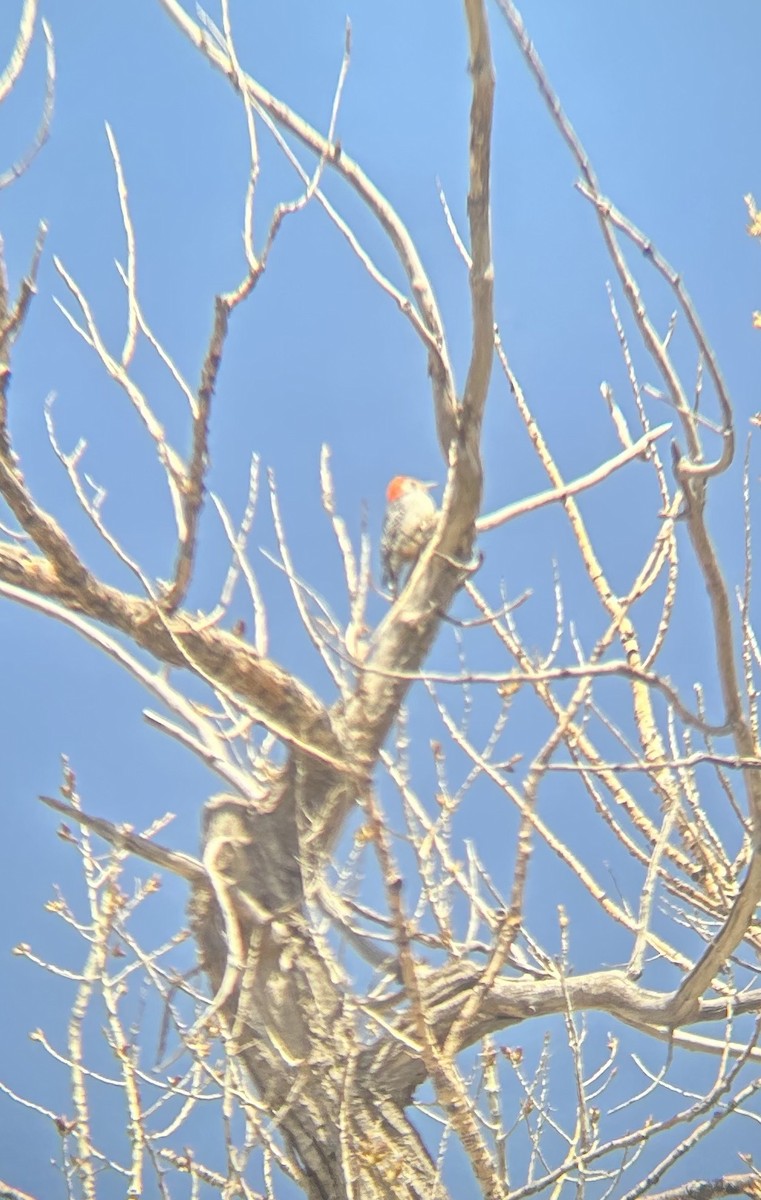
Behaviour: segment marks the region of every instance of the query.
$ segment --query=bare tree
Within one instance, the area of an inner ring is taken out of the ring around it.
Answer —
[[[123,345],[110,347],[73,267],[56,260],[68,323],[137,415],[162,469],[177,531],[169,580],[156,580],[110,528],[104,496],[83,470],[83,443],[68,451],[47,406],[49,443],[87,517],[133,588],[118,587],[92,570],[55,516],[33,495],[12,439],[9,409],[12,352],[24,329],[44,248],[44,227],[17,295],[0,279],[0,490],[10,515],[0,543],[0,595],[72,628],[140,682],[156,706],[145,719],[201,760],[224,788],[206,804],[198,859],[165,845],[163,818],[142,833],[92,814],[68,768],[58,797],[41,798],[64,816],[63,834],[80,852],[90,910],[82,915],[60,894],[53,908],[82,938],[86,953],[75,987],[66,1048],[35,1035],[71,1075],[71,1111],[61,1116],[32,1096],[22,1099],[57,1128],[68,1195],[130,1194],[282,1195],[286,1177],[311,1198],[553,1195],[699,1197],[761,1194],[761,1173],[751,1159],[759,1128],[759,927],[761,794],[757,686],[761,658],[751,616],[750,470],[744,465],[746,567],[737,589],[723,571],[708,519],[712,487],[737,461],[732,405],[715,355],[680,275],[603,192],[512,2],[464,0],[471,88],[468,229],[458,229],[443,191],[441,203],[470,288],[472,348],[465,378],[456,381],[436,292],[406,223],[338,138],[339,113],[350,56],[349,32],[327,132],[320,132],[248,74],[236,51],[227,0],[218,23],[159,0],[176,29],[239,97],[250,151],[241,279],[214,299],[212,327],[198,384],[186,379],[144,314],[136,283],[137,244],[117,139],[108,131],[128,254],[119,270],[128,303]],[[337,507],[327,447],[321,459],[322,505],[344,563],[346,621],[301,577],[288,545],[273,477],[268,488],[280,559],[298,617],[331,682],[321,696],[270,656],[266,597],[248,541],[259,497],[258,459],[252,460],[248,505],[237,523],[217,495],[205,504],[213,403],[231,321],[241,321],[283,227],[317,206],[424,346],[446,486],[437,526],[400,595],[371,629],[373,550],[364,531],[357,544]],[[490,193],[494,78],[489,23],[505,21],[574,161],[613,270],[609,304],[631,392],[626,401],[601,388],[621,451],[568,482],[516,374],[494,317]],[[518,522],[549,505],[570,530],[597,632],[587,646],[556,582],[556,626],[540,652],[520,632],[525,598],[480,582],[479,563]],[[494,366],[497,385],[512,397],[548,489],[490,513],[482,512],[482,421]],[[626,586],[615,586],[580,499],[602,505],[614,473],[626,472],[647,548],[630,556]],[[190,928],[155,946],[133,933],[137,911],[155,901],[156,880],[124,883],[135,858],[188,881]],[[710,670],[690,695],[670,675],[681,604],[699,582],[709,597]],[[133,366],[140,346],[152,348],[188,409],[189,453],[175,448]],[[300,182],[299,198],[277,204],[258,246],[252,226],[263,136],[274,138]],[[389,240],[407,285],[394,285],[326,193],[333,174],[349,187]],[[213,611],[190,611],[202,519],[225,534],[230,569]],[[497,795],[516,831],[500,878],[472,839],[471,803]],[[666,332],[652,320],[629,261],[633,248],[670,293],[675,315]],[[25,0],[14,54],[0,80],[0,103],[13,91],[33,40],[37,0]],[[49,132],[54,76],[52,36],[47,26],[48,94],[32,150],[1,178],[4,186],[25,173]],[[93,1116],[105,1089],[120,1095],[126,1136],[105,1144]],[[158,1063],[130,1003],[148,983],[144,1015],[160,1007],[164,1022]],[[708,1175],[699,1151],[729,1122],[736,1151]],[[418,705],[426,705],[441,735],[415,752]],[[587,916],[581,931],[552,884],[566,878]],[[103,1028],[111,1071],[92,1066],[92,1021]],[[597,841],[578,846],[568,813],[593,817]],[[556,915],[559,953],[538,932],[537,905]],[[546,1036],[535,1054],[512,1043],[514,1032],[540,1025]],[[251,607],[247,627],[224,628],[242,592]],[[192,933],[201,972],[186,972],[181,950]],[[533,863],[555,864],[531,903]],[[19,945],[63,989],[62,970]],[[624,947],[622,966],[605,967],[603,945]],[[486,738],[472,732],[474,706],[490,721]],[[698,364],[694,383],[684,380],[685,344]],[[616,895],[599,868],[604,855],[622,888]],[[562,786],[563,808],[540,802]]]

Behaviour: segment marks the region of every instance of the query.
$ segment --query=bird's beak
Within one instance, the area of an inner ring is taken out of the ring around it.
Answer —
[[[439,486],[437,481],[431,481],[433,482],[427,481],[429,482],[423,482],[422,486],[427,490],[433,489]]]

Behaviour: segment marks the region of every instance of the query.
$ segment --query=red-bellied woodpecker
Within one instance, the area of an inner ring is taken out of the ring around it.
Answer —
[[[387,488],[387,505],[381,540],[381,557],[383,572],[383,584],[390,588],[392,595],[396,596],[399,584],[400,575],[405,566],[413,566],[433,531],[438,515],[436,506],[428,491],[436,485],[405,476],[394,476]]]

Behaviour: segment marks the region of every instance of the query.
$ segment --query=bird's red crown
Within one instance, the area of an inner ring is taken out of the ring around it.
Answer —
[[[408,491],[412,488],[417,488],[428,491],[434,484],[424,482],[405,475],[397,475],[391,479],[387,487],[386,496],[388,502],[392,503],[399,499]]]

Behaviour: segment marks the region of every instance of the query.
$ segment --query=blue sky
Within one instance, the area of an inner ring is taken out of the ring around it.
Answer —
[[[28,174],[0,196],[0,223],[12,286],[26,269],[40,218],[50,226],[36,300],[13,359],[12,427],[27,478],[40,501],[55,513],[92,566],[111,582],[126,584],[76,509],[67,480],[47,445],[42,402],[53,391],[58,434],[67,449],[86,437],[88,471],[108,489],[107,518],[152,574],[170,573],[171,516],[158,472],[132,413],[54,305],[53,296],[69,303],[52,261],[57,255],[86,292],[110,345],[122,344],[126,304],[113,259],[124,260],[124,239],[104,122],[109,121],[121,151],[138,243],[138,287],[146,316],[192,382],[198,378],[216,293],[235,285],[245,270],[239,233],[247,173],[246,127],[239,101],[180,36],[156,4],[46,0],[42,9],[55,35],[58,81],[52,138]],[[753,4],[696,5],[533,0],[522,11],[531,36],[598,172],[603,189],[683,272],[732,389],[742,444],[749,416],[759,409],[759,335],[751,329],[751,310],[761,307],[761,257],[746,233],[745,192],[761,193],[757,92],[761,13]],[[340,509],[356,536],[365,504],[377,540],[386,480],[399,471],[443,480],[423,352],[388,298],[379,293],[316,205],[286,223],[255,296],[235,314],[215,405],[211,484],[234,514],[242,512],[251,452],[275,472],[292,551],[300,573],[342,613],[339,562],[319,499],[319,446],[330,444]],[[54,1095],[63,1084],[25,1033],[40,1024],[62,1036],[62,998],[30,964],[7,958],[17,941],[54,955],[61,929],[42,909],[55,881],[76,891],[73,853],[55,837],[56,821],[34,798],[59,787],[61,754],[70,757],[86,809],[141,826],[168,808],[177,813],[170,840],[185,849],[197,848],[200,805],[219,784],[181,749],[144,726],[139,687],[69,633],[6,603],[0,610],[0,723],[5,734],[3,788],[10,826],[0,853],[0,954],[6,956],[5,1018],[0,1025],[2,1076],[20,1090]],[[491,12],[497,78],[493,208],[497,317],[517,372],[568,477],[583,473],[618,449],[598,391],[604,379],[626,398],[626,381],[604,289],[610,274],[590,207],[574,190],[575,171],[494,5]],[[460,386],[471,347],[467,280],[438,206],[437,178],[464,229],[469,101],[464,19],[457,5],[431,0],[387,0],[381,5],[349,4],[354,50],[337,131],[343,144],[396,206],[415,238],[440,300]],[[319,128],[326,129],[341,57],[347,4],[282,1],[232,7],[239,57],[245,68]],[[556,516],[545,511],[486,542],[485,582],[504,580],[511,596],[535,589],[523,626],[527,641],[543,647],[551,640],[553,557],[570,571],[568,606],[587,638],[585,593],[572,574],[570,542]],[[496,371],[484,433],[487,510],[546,486]],[[18,1186],[53,1196],[47,1158],[56,1151],[48,1130],[0,1097],[1,1172]],[[331,701],[331,684],[306,645],[282,578],[260,555],[254,561],[269,603],[272,655]],[[606,503],[589,516],[614,580],[627,580],[633,554],[652,530],[630,510],[631,473],[607,484]],[[38,32],[25,76],[0,115],[0,168],[22,153],[35,127],[44,85],[44,45]],[[711,519],[731,578],[741,579],[740,477],[737,471],[714,490]],[[689,682],[705,662],[705,606],[696,587],[673,643],[669,672]],[[148,354],[138,356],[137,372],[180,449],[185,449],[185,411],[165,375]],[[273,204],[298,194],[297,182],[265,137],[257,219],[259,243]],[[340,182],[327,179],[326,191],[397,283],[398,271],[380,233]],[[191,602],[199,608],[213,604],[227,561],[209,505],[200,580]],[[169,882],[162,893],[159,924],[182,921],[183,889]],[[252,546],[276,550],[264,488]],[[0,62],[14,43],[19,1],[0,13]],[[644,291],[664,329],[672,302],[645,273]],[[489,809],[474,818],[473,837],[488,831]]]

